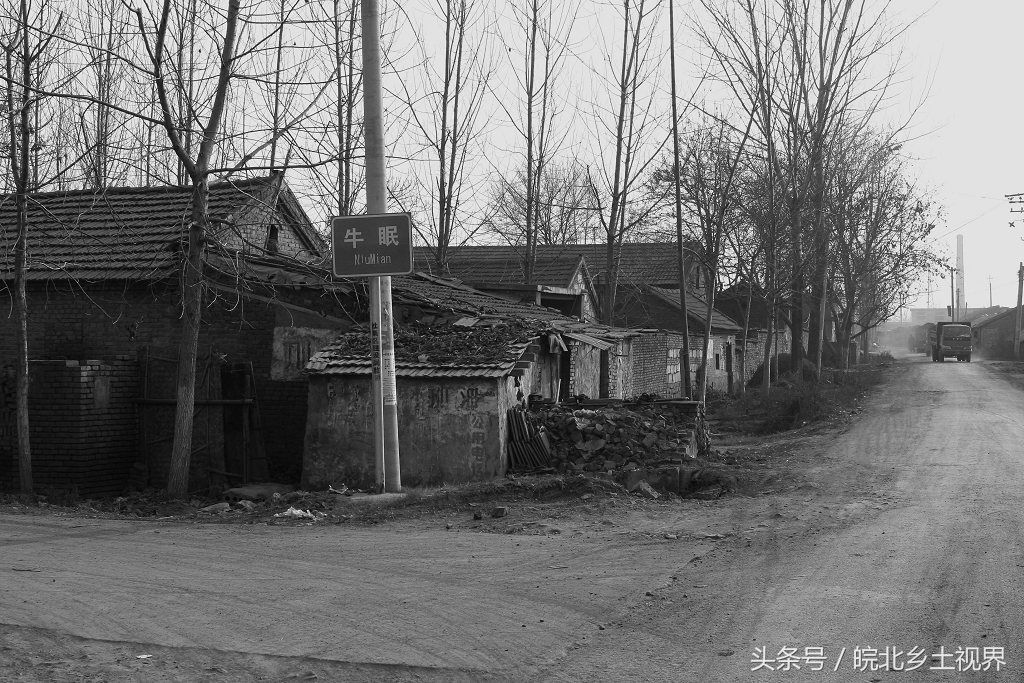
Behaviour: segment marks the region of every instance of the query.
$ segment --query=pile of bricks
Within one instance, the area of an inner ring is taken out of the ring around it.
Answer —
[[[706,431],[701,414],[688,415],[670,404],[612,404],[591,409],[568,406],[546,406],[530,415],[536,423],[544,427],[550,443],[553,465],[563,470],[596,472],[635,469],[671,462],[680,462],[694,458],[706,448]]]

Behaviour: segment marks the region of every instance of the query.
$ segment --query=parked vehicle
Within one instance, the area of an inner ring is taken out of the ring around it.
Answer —
[[[932,362],[942,362],[945,358],[954,357],[959,361],[970,362],[972,351],[972,331],[971,324],[967,322],[939,322],[928,332],[929,336],[928,340],[932,355]]]
[[[927,323],[913,327],[911,333],[908,339],[908,350],[914,353],[930,354],[931,350],[929,338],[930,331],[934,329],[934,323]]]

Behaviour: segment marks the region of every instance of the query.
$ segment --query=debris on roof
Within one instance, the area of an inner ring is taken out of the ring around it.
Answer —
[[[392,295],[395,302],[454,312],[470,317],[507,319],[512,318],[538,320],[575,320],[554,309],[510,300],[496,295],[483,292],[456,281],[418,272],[408,276],[396,276],[392,278]]]
[[[420,322],[403,323],[395,326],[395,345],[396,371],[399,376],[465,377],[470,376],[498,377],[507,374],[515,365],[542,331],[534,322],[513,319],[491,325],[457,326],[451,324],[431,325]],[[364,327],[341,335],[313,356],[305,368],[309,374],[370,374],[372,361],[368,328]]]

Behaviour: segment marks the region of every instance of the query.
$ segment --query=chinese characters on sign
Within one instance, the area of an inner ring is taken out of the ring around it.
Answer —
[[[917,645],[906,649],[890,646],[882,648],[858,646],[851,648],[843,647],[830,652],[819,646],[799,648],[786,646],[772,652],[766,647],[756,647],[750,656],[751,671],[818,671],[829,670],[835,673],[841,669],[857,672],[878,671],[911,671],[918,670],[968,672],[999,671],[1005,667],[1005,649],[1001,647],[957,647],[949,650],[944,645],[931,652]]]
[[[413,269],[411,221],[408,213],[340,217],[331,219],[332,232],[333,270],[337,277],[364,277],[408,274]]]

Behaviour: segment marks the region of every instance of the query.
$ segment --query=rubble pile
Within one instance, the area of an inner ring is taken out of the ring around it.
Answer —
[[[682,414],[670,406],[651,404],[624,405],[620,404],[591,409],[562,406],[550,406],[531,413],[531,420],[543,427],[550,447],[553,467],[569,471],[612,471],[647,467],[692,459],[706,448],[706,429],[700,416]]]

